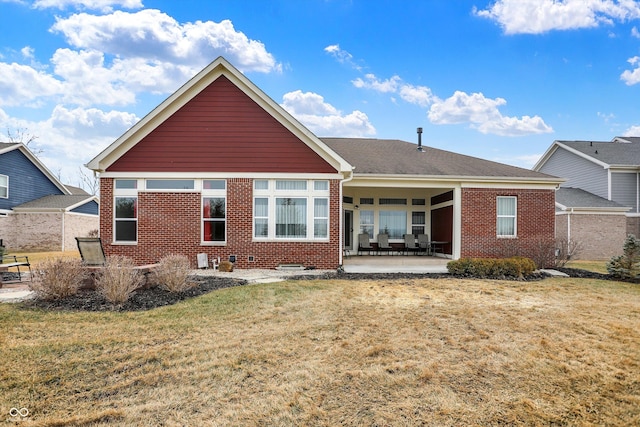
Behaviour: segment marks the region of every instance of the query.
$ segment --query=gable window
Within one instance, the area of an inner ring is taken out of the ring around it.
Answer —
[[[115,197],[114,209],[115,213],[115,230],[114,232],[115,242],[120,242],[135,243],[137,240],[137,207],[138,197]]]
[[[255,239],[292,240],[325,240],[329,238],[329,181],[285,180],[254,180],[253,235]]]
[[[224,244],[226,241],[226,180],[203,180],[202,183],[202,243],[214,245]]]
[[[516,227],[517,198],[514,196],[497,196],[497,237],[515,237],[517,232]]]
[[[8,186],[9,177],[5,175],[0,175],[0,198],[8,198],[9,187]]]

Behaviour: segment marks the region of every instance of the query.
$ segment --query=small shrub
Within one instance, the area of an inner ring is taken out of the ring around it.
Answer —
[[[49,259],[39,263],[38,267],[32,270],[32,279],[29,287],[35,294],[36,299],[51,300],[61,299],[76,294],[82,285],[84,280],[88,277],[87,272],[84,268],[80,259],[68,258],[59,258],[55,259]]]
[[[579,243],[574,240],[568,240],[563,238],[556,241],[556,245],[557,255],[555,261],[555,267],[564,267],[571,258],[576,255],[579,249]]]
[[[127,301],[133,292],[141,286],[144,280],[144,275],[138,270],[134,269],[135,265],[130,258],[123,256],[111,256],[107,258],[104,268],[96,280],[96,288],[105,298],[109,302],[113,304],[121,304]]]
[[[183,255],[169,255],[164,257],[159,261],[159,265],[152,274],[152,279],[154,283],[171,292],[181,292],[191,288],[196,284],[188,278],[191,270],[190,262],[187,257]]]
[[[623,255],[615,256],[611,258],[606,267],[608,272],[615,277],[628,279],[637,278],[640,274],[640,240],[633,235],[629,234],[626,239],[623,248]]]
[[[532,274],[536,268],[534,261],[529,258],[515,256],[508,258],[463,258],[447,263],[447,268],[450,274],[467,277],[490,278],[502,278],[506,277],[519,278]]]

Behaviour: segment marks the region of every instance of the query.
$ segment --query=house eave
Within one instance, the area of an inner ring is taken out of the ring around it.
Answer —
[[[474,184],[498,184],[507,187],[503,184],[521,185],[523,184],[530,185],[539,185],[556,187],[567,180],[554,177],[545,178],[539,177],[534,178],[530,177],[499,177],[485,176],[423,175],[385,174],[365,174],[355,172],[353,180],[348,184],[353,185],[354,183],[363,182],[387,181],[388,183],[411,182],[426,184],[433,183],[446,183],[452,185],[461,185],[466,186]]]

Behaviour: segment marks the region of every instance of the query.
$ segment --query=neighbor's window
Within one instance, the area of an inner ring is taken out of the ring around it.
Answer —
[[[8,180],[9,180],[8,176],[4,175],[0,175],[0,198],[8,198],[8,189],[9,191],[8,184]]]
[[[115,197],[115,234],[115,242],[137,242],[137,197]]]
[[[222,242],[226,241],[226,199],[223,197],[203,197],[202,219],[203,221],[203,242]]]
[[[517,198],[513,196],[497,196],[497,236],[502,237],[512,237],[516,236],[516,212]]]

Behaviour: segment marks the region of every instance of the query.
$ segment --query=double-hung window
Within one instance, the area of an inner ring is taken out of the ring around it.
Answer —
[[[517,198],[514,196],[497,196],[497,237],[515,237],[517,232],[516,222],[517,214]]]
[[[254,180],[253,235],[256,240],[318,240],[329,239],[329,182],[325,180]]]
[[[0,198],[8,198],[9,186],[9,177],[6,175],[0,175]]]
[[[226,180],[202,180],[202,242],[205,244],[222,244],[226,242]]]
[[[138,208],[137,185],[137,180],[125,179],[115,180],[114,199],[114,243],[137,243]]]

